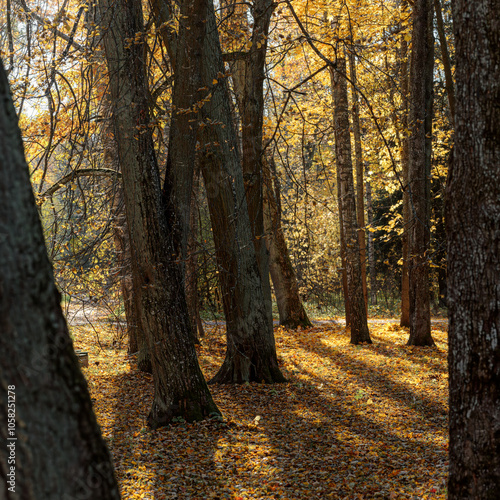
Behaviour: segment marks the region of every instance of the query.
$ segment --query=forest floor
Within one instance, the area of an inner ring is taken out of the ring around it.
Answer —
[[[223,421],[207,421],[191,424],[181,422],[152,432],[145,423],[152,399],[152,377],[137,370],[134,357],[129,357],[117,325],[99,321],[71,326],[75,347],[89,352],[89,367],[83,369],[88,381],[96,415],[112,454],[123,499],[373,499],[446,499],[447,453],[447,325],[445,320],[434,321],[432,332],[437,348],[407,348],[408,330],[400,328],[396,320],[369,322],[374,345],[352,346],[342,321],[322,322],[309,329],[294,331],[275,327],[279,363],[289,383],[273,385],[254,384],[211,386],[212,394],[224,417]],[[223,326],[206,323],[206,336],[197,348],[201,366],[208,380],[224,359],[225,345]]]

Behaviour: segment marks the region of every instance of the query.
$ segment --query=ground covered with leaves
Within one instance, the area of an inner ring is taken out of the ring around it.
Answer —
[[[447,356],[446,325],[444,321],[433,321],[433,335],[438,348],[414,348],[405,346],[409,332],[399,327],[395,320],[370,322],[373,345],[352,346],[342,321],[326,322],[309,329],[294,331],[276,327],[275,332],[279,361],[289,383],[274,385],[250,384],[235,386],[210,386],[214,397],[225,419],[189,424],[182,422],[152,432],[144,423],[152,401],[152,377],[137,370],[134,358],[127,356],[126,346],[117,340],[119,336],[116,326],[100,323],[72,328],[76,348],[89,351],[89,368],[84,368],[98,420],[113,456],[123,499],[372,499],[433,499],[446,498],[447,451]],[[206,335],[198,349],[201,366],[207,378],[211,377],[223,361],[225,346],[223,325],[207,325]]]

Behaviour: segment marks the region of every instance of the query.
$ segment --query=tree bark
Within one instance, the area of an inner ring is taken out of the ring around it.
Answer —
[[[230,98],[224,69],[213,4],[210,0],[206,25],[207,35],[203,49],[202,84],[211,87],[212,95],[201,111],[203,119],[210,125],[203,128],[202,137],[203,150],[202,168],[209,205],[222,290],[227,330],[227,349],[225,361],[216,376],[212,379],[213,383],[237,383],[252,381],[271,383],[285,381],[278,366],[275,345],[270,304],[265,295],[253,241],[253,236],[249,218],[237,141],[237,136],[232,119],[229,103]]]
[[[197,344],[200,338],[204,336],[204,330],[200,315],[200,307],[198,289],[198,247],[197,243],[198,221],[198,201],[200,185],[200,172],[195,170],[195,177],[193,181],[193,190],[192,194],[189,231],[187,243],[186,272],[185,281],[186,295],[194,339]]]
[[[370,282],[370,301],[371,305],[377,305],[377,286],[376,279],[375,256],[374,244],[372,231],[369,231],[367,240],[368,246],[368,258]],[[372,191],[370,180],[366,180],[366,185],[367,218],[369,228],[373,228],[374,218],[373,220]]]
[[[4,443],[0,456],[1,497],[7,499],[25,499],[58,500],[64,498],[86,498],[119,499],[120,495],[114,475],[112,462],[94,415],[86,381],[80,370],[60,305],[60,296],[55,286],[51,266],[48,260],[42,230],[30,184],[28,168],[25,162],[22,141],[3,65],[0,60],[0,234],[0,350],[1,362],[0,381],[8,396],[8,405],[3,403],[0,413],[1,428],[0,434]],[[16,462],[9,462],[13,451]]]
[[[270,256],[270,270],[279,313],[280,325],[294,329],[299,326],[306,327],[312,326],[300,298],[298,283],[289,255],[283,230],[281,224],[280,201],[280,193],[273,156],[266,161],[265,155],[263,172],[265,237]]]
[[[152,369],[147,340],[140,323],[140,311],[133,288],[132,277],[132,268],[129,237],[127,228],[123,187],[115,183],[112,202],[113,222],[112,227],[117,263],[117,273],[119,277],[127,325],[128,349],[129,354],[137,354],[137,365],[140,370],[147,373],[152,373]],[[119,156],[113,130],[110,96],[106,96],[105,110],[107,115],[105,124],[102,134],[102,141],[104,153],[104,163],[113,171],[120,172]]]
[[[155,390],[153,404],[148,419],[149,425],[154,428],[170,423],[174,417],[181,417],[188,421],[199,420],[218,412],[199,367],[193,343],[181,269],[175,258],[177,254],[171,222],[177,214],[167,213],[172,204],[166,203],[162,194],[149,118],[147,81],[144,66],[145,58],[144,43],[135,36],[143,32],[142,11],[141,3],[137,0],[121,3],[113,3],[103,0],[99,4],[110,84],[115,132],[122,171],[125,202],[131,250],[133,282],[141,312],[141,323],[147,335],[151,358]]]
[[[410,307],[410,336],[407,345],[432,346],[434,342],[431,335],[430,324],[429,264],[428,259],[430,232],[430,170],[432,123],[433,40],[432,29],[432,18],[433,9],[431,0],[415,0],[413,8],[413,28],[410,76],[410,126],[411,130],[409,144],[409,198],[411,218],[409,229],[409,285]]]
[[[456,50],[456,83],[455,150],[451,169],[448,175],[446,213],[448,248],[448,269],[450,420],[450,465],[448,492],[450,500],[465,499],[497,499],[500,482],[500,197],[500,86],[500,3],[496,0],[480,0],[473,2],[458,0],[452,3]]]
[[[434,0],[434,5],[436,16],[437,25],[444,72],[445,74],[445,83],[448,99],[450,114],[450,120],[452,125],[454,124],[455,106],[455,96],[452,72],[452,66],[444,27],[444,23],[441,4],[440,0]]]
[[[339,209],[342,213],[343,227],[343,232],[345,240],[347,281],[350,310],[351,330],[351,343],[356,344],[364,342],[371,343],[368,327],[361,272],[361,266],[356,211],[349,125],[346,68],[346,62],[344,58],[337,58],[337,69],[332,71],[332,77],[334,100],[335,134],[335,146],[338,175],[340,183]]]
[[[280,382],[285,380],[278,367],[272,322],[270,298],[266,302],[255,251],[246,198],[237,137],[231,113],[230,100],[213,4],[210,0],[207,3],[206,33],[201,54],[201,88],[209,88],[209,94],[199,103],[201,122],[199,134],[201,170],[204,179],[212,225],[227,328],[227,352],[223,365],[211,383],[240,383],[249,381]],[[158,8],[159,20],[162,25],[170,20],[167,8]]]
[[[339,232],[340,236],[339,241],[340,250],[341,268],[340,270],[343,294],[344,298],[345,322],[347,327],[351,325],[350,301],[347,276],[346,244],[344,226],[343,215],[341,203],[341,185],[340,170],[337,166],[337,190],[339,217]]]
[[[271,290],[269,276],[269,256],[266,245],[264,235],[262,170],[263,160],[263,124],[264,102],[263,87],[265,76],[265,67],[269,26],[274,6],[273,0],[254,0],[252,12],[254,21],[249,52],[244,61],[243,71],[233,73],[233,80],[236,91],[242,98],[238,100],[241,123],[242,155],[241,160],[249,215],[262,284],[265,302],[269,308],[268,315],[272,318]]]
[[[403,210],[402,259],[401,305],[400,327],[410,327],[409,266],[409,226],[410,216],[409,193],[409,139],[408,135],[409,91],[408,62],[408,43],[403,36],[401,42],[400,57],[401,61],[400,68],[400,83],[402,98],[401,121],[402,134],[401,151],[401,165],[404,189],[403,192]]]
[[[360,125],[359,102],[357,87],[356,62],[354,53],[350,51],[349,58],[350,78],[351,82],[352,102],[352,118],[355,153],[356,187],[357,218],[362,280],[363,286],[363,292],[365,303],[365,307],[368,314],[368,298],[366,268],[366,246],[365,223],[364,183],[364,167]]]

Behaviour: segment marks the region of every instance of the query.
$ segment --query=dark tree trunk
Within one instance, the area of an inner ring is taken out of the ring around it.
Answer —
[[[377,305],[377,286],[376,279],[375,256],[374,244],[372,231],[368,231],[368,258],[370,282],[370,301],[371,305]],[[372,190],[370,180],[366,180],[366,194],[367,214],[368,226],[373,229],[374,218],[373,218],[372,195]]]
[[[433,7],[432,0],[415,0],[413,8],[413,27],[410,78],[410,126],[411,130],[409,144],[409,197],[410,209],[409,242],[409,286],[410,308],[410,335],[407,345],[432,346],[434,342],[431,335],[430,320],[429,264],[428,257],[430,233],[430,170],[432,123],[433,41],[432,29]]]
[[[174,230],[174,241],[182,269],[187,256],[187,247],[190,223],[190,216],[198,130],[199,109],[205,100],[210,98],[208,88],[202,89],[201,69],[202,61],[202,49],[205,37],[205,23],[207,8],[207,0],[182,0],[180,4],[178,35],[176,41],[175,74],[172,102],[172,115],[169,139],[169,147],[164,188],[164,194],[167,201],[167,216],[169,224]]]
[[[402,104],[400,114],[402,134],[401,143],[401,165],[404,189],[403,194],[403,209],[402,262],[401,301],[401,309],[400,326],[405,327],[410,327],[410,308],[409,285],[409,226],[410,216],[409,193],[409,139],[408,135],[409,91],[408,58],[408,42],[403,36],[401,41],[400,56],[400,85],[402,97]]]
[[[356,344],[364,342],[371,343],[368,327],[362,280],[355,198],[349,126],[346,68],[346,62],[344,58],[337,58],[337,69],[332,71],[334,101],[335,131],[335,145],[337,166],[340,183],[339,209],[342,213],[343,232],[345,240],[347,280],[350,311],[351,335],[351,343]]]
[[[280,325],[293,329],[299,326],[307,327],[312,326],[300,298],[298,283],[290,258],[285,238],[281,224],[281,214],[280,191],[273,157],[270,157],[268,163],[264,157],[263,177],[264,181],[264,212],[265,236],[270,255],[270,270],[279,313]]]
[[[348,284],[347,275],[346,246],[344,226],[343,215],[341,204],[341,189],[340,170],[337,166],[337,190],[339,217],[339,230],[340,236],[339,241],[340,251],[341,267],[340,271],[341,275],[341,279],[344,302],[346,328],[351,325],[351,319]]]
[[[359,101],[357,87],[357,80],[355,54],[352,51],[349,55],[349,60],[352,100],[352,118],[355,153],[356,187],[357,221],[360,252],[361,270],[363,286],[363,292],[365,303],[365,307],[368,314],[368,298],[366,268],[366,246],[365,223],[364,183],[364,166],[360,124]]]
[[[500,3],[496,0],[480,0],[476,1],[456,0],[453,4],[453,16],[456,45],[456,125],[454,158],[448,178],[446,207],[448,248],[448,274],[450,406],[450,468],[448,490],[450,500],[467,499],[497,499],[499,495],[500,475],[500,184]]]
[[[104,43],[109,73],[115,131],[122,174],[132,259],[132,271],[134,287],[141,312],[141,323],[147,336],[150,351],[155,389],[153,404],[148,419],[149,425],[154,428],[168,424],[175,417],[181,417],[188,421],[199,420],[218,412],[199,367],[193,343],[185,296],[181,268],[175,261],[176,249],[172,227],[168,225],[178,214],[166,214],[171,205],[163,200],[149,120],[147,81],[145,71],[145,50],[142,42],[130,43],[143,29],[141,3],[137,0],[111,4],[103,0],[99,4]]]
[[[0,453],[1,497],[7,499],[59,500],[63,498],[84,498],[119,499],[120,495],[114,475],[112,462],[94,415],[85,379],[80,370],[60,305],[60,296],[56,289],[50,264],[47,257],[42,230],[30,184],[28,168],[25,161],[22,142],[5,72],[0,61],[0,207],[1,235],[0,242],[0,379],[7,394],[0,411],[0,434],[4,444]]]
[[[453,126],[455,111],[455,96],[452,72],[452,66],[444,26],[444,22],[441,3],[440,0],[434,0],[434,5],[436,16],[438,36],[439,36],[443,67],[445,75],[445,83],[449,106],[451,123]]]
[[[112,209],[113,213],[113,222],[112,226],[117,264],[117,272],[120,282],[127,326],[127,334],[129,343],[128,350],[129,354],[137,355],[138,368],[147,373],[152,373],[152,369],[147,340],[140,323],[140,311],[133,288],[130,246],[126,217],[123,190],[122,185],[115,185],[113,191]],[[105,166],[120,173],[119,157],[116,142],[114,137],[110,99],[107,95],[105,107],[107,115],[102,137]]]
[[[202,123],[199,130],[200,158],[212,225],[226,320],[228,345],[224,364],[211,382],[215,383],[239,383],[249,381],[281,382],[285,380],[278,367],[272,323],[270,297],[266,301],[256,256],[245,193],[237,136],[232,117],[229,95],[213,3],[209,0],[205,27],[206,31],[201,56],[201,88],[209,88],[210,95],[200,102],[199,110]],[[155,0],[160,24],[168,23],[170,14],[165,1]],[[171,36],[165,36],[166,43],[171,43]]]
[[[200,173],[195,171],[195,177],[193,183],[193,188],[191,204],[189,232],[187,243],[186,271],[185,282],[186,295],[191,324],[195,342],[199,342],[199,339],[204,336],[204,330],[200,315],[200,307],[198,289],[198,247],[197,243],[198,221],[198,201],[200,185]]]
[[[203,150],[202,168],[209,205],[222,290],[227,329],[227,352],[224,364],[211,382],[217,383],[239,383],[248,381],[281,382],[285,380],[278,366],[273,331],[270,298],[265,296],[256,256],[246,200],[240,159],[238,151],[237,136],[232,119],[229,103],[230,98],[224,69],[213,4],[210,0],[207,21],[207,35],[203,49],[202,84],[211,88],[212,97],[203,107],[201,111],[203,117],[209,125],[203,128],[202,138]]]
[[[264,236],[263,199],[262,167],[263,163],[263,123],[264,101],[263,89],[269,25],[274,6],[273,0],[255,0],[253,4],[252,15],[254,19],[250,48],[241,71],[234,73],[233,77],[236,93],[242,97],[238,100],[241,123],[242,155],[241,160],[250,222],[252,230],[261,279],[265,302],[269,307],[268,315],[272,318],[271,290],[269,276],[269,257]]]

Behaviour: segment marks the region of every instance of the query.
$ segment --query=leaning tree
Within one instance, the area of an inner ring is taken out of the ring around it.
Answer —
[[[52,269],[47,256],[42,229],[30,183],[28,167],[25,160],[21,136],[4,69],[0,61],[0,378],[2,388],[7,393],[0,410],[0,434],[4,443],[0,455],[1,498],[11,499],[20,498],[26,499],[57,500],[64,498],[85,498],[116,499],[120,497],[110,457],[94,415],[86,381],[80,370],[60,304],[60,295],[55,286]]]

